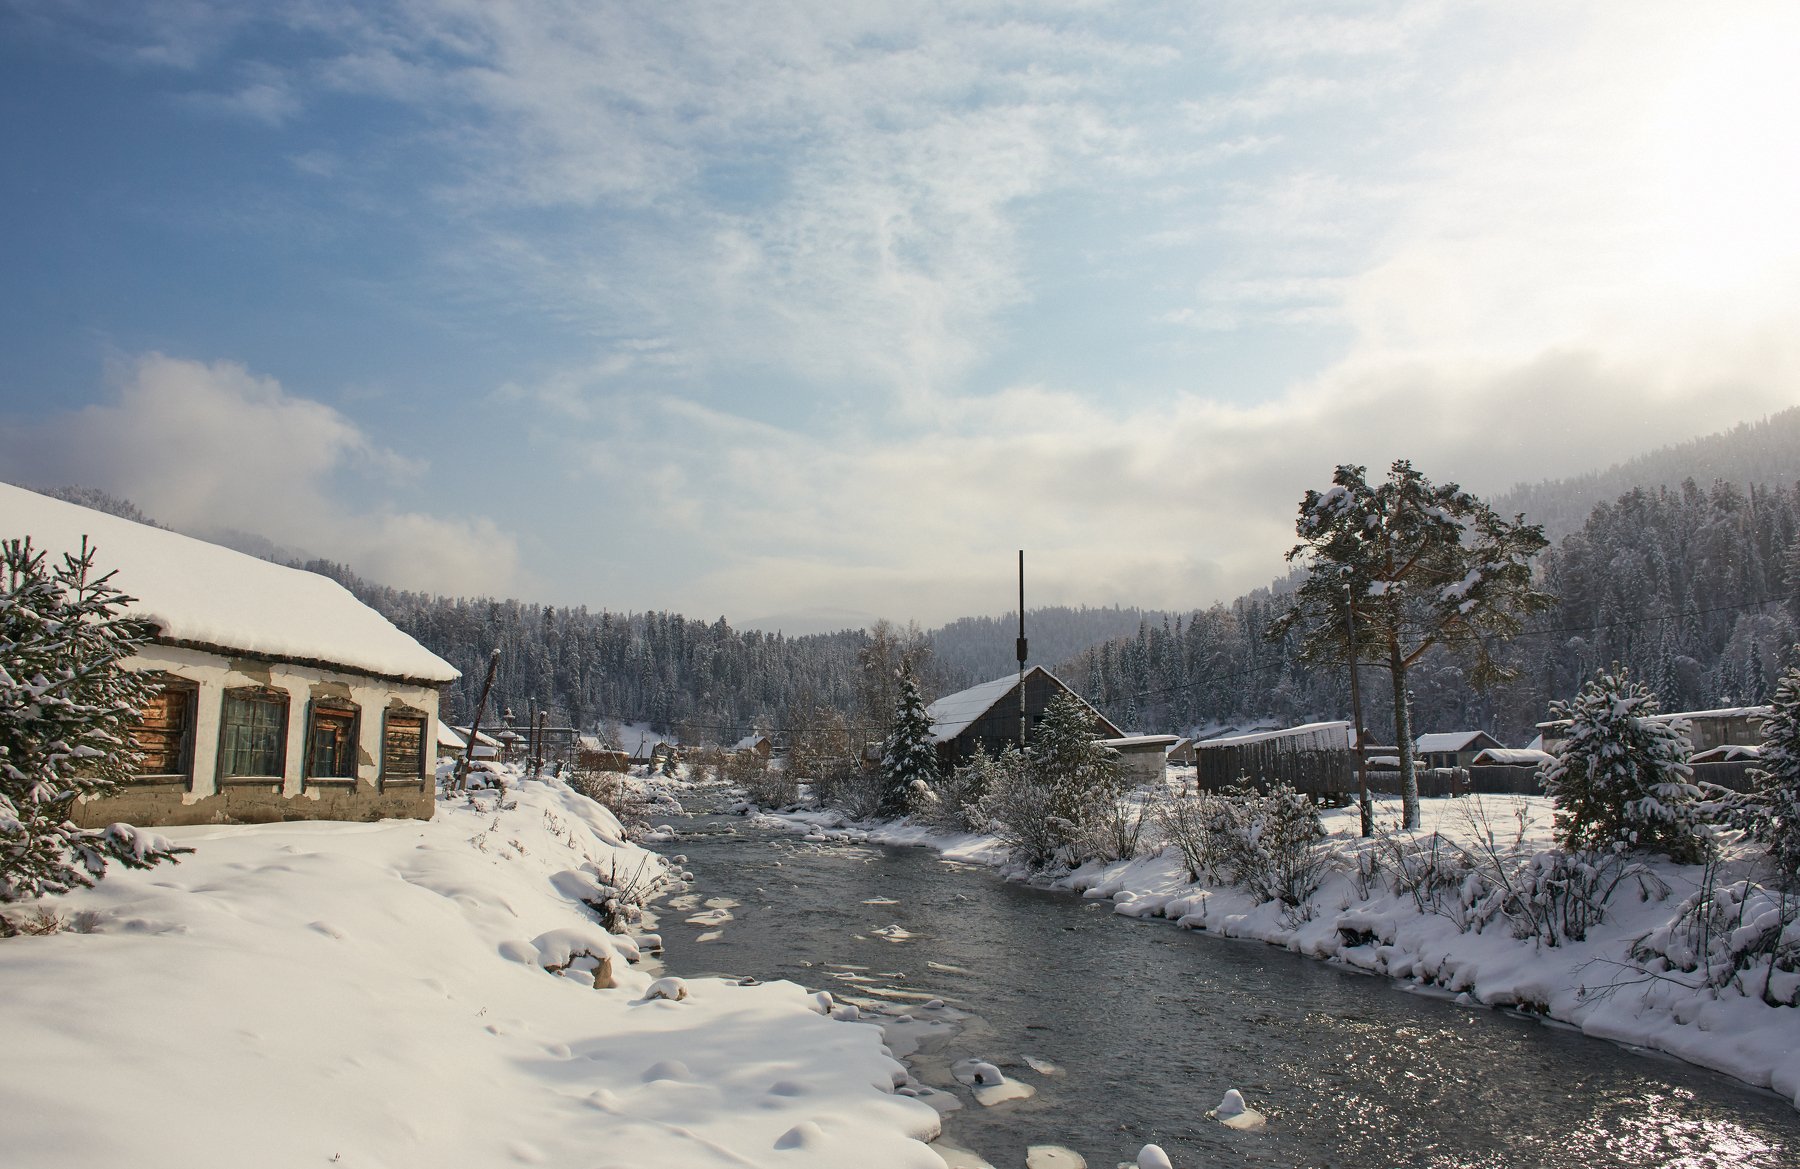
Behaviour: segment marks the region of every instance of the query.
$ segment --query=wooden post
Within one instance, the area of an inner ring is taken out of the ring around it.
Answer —
[[[473,751],[476,745],[480,730],[480,721],[497,669],[501,654],[497,646],[491,654],[485,679],[479,694],[478,702],[471,724],[463,755],[454,777],[455,790],[463,790],[466,786]]]
[[[1020,715],[1019,742],[1021,753],[1026,749],[1028,719],[1025,683],[1028,646],[1024,630],[1024,573],[1023,552],[1022,548],[1019,552],[1019,586],[1018,633],[1016,648],[1019,671],[1019,701]]]

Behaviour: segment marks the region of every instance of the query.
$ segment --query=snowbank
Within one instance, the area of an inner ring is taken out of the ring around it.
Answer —
[[[1620,886],[1607,907],[1606,920],[1588,930],[1585,940],[1548,947],[1514,937],[1503,920],[1464,933],[1449,916],[1421,910],[1412,897],[1381,882],[1358,882],[1354,855],[1372,845],[1359,839],[1355,807],[1324,813],[1335,865],[1316,895],[1297,913],[1276,902],[1260,904],[1238,887],[1190,882],[1174,847],[1132,861],[1089,864],[1048,884],[1109,902],[1120,915],[1167,918],[1185,928],[1276,945],[1307,956],[1338,962],[1481,1005],[1522,1011],[1573,1025],[1591,1036],[1664,1052],[1775,1091],[1800,1106],[1800,1008],[1767,1006],[1758,995],[1687,987],[1673,979],[1648,979],[1627,964],[1629,944],[1663,929],[1702,879],[1701,867],[1651,861],[1649,872],[1671,890],[1666,897],[1641,897],[1635,882]],[[1527,852],[1551,848],[1551,803],[1544,797],[1490,796],[1424,801],[1420,838],[1435,832],[1471,847],[1482,828],[1475,813],[1481,812],[1498,837],[1509,843],[1524,818],[1521,845]],[[876,843],[926,845],[953,859],[994,866],[1013,879],[1033,878],[1009,862],[1004,845],[986,836],[944,836],[904,821],[871,827],[851,824],[834,812],[759,816],[797,831]],[[1398,822],[1398,800],[1378,800],[1379,817],[1392,831]]]
[[[612,875],[661,868],[661,859],[628,843],[612,815],[554,780],[440,804],[433,821],[173,828],[167,834],[198,851],[178,866],[112,874],[96,888],[49,905],[92,931],[0,940],[0,1096],[8,1101],[4,1161],[12,1169],[88,1164],[163,1166],[420,1166],[479,1169],[508,1164],[583,1166],[884,1166],[941,1169],[943,1162],[925,1143],[939,1127],[935,1110],[891,1091],[904,1069],[883,1049],[878,1027],[823,1017],[811,995],[790,982],[744,987],[714,979],[684,979],[685,995],[649,996],[656,971],[630,966],[634,940],[606,934],[576,898]]]

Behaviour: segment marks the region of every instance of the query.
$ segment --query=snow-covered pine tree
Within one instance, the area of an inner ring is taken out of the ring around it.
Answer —
[[[1762,724],[1763,737],[1760,753],[1760,767],[1752,773],[1757,785],[1752,801],[1758,806],[1749,826],[1754,837],[1769,844],[1771,860],[1776,870],[1777,883],[1788,889],[1800,888],[1800,665],[1791,666],[1781,674],[1771,703],[1773,712]]]
[[[1587,682],[1574,700],[1552,702],[1551,717],[1570,719],[1568,738],[1544,772],[1542,783],[1556,805],[1553,828],[1558,843],[1568,849],[1605,849],[1621,844],[1630,849],[1662,852],[1679,861],[1695,861],[1706,855],[1707,839],[1700,824],[1697,803],[1700,791],[1691,781],[1691,745],[1683,726],[1652,718],[1660,711],[1656,696],[1617,666]]]
[[[910,670],[902,669],[898,676],[899,684],[890,731],[884,742],[881,763],[883,786],[879,815],[896,817],[907,813],[915,782],[929,784],[937,778],[937,749],[931,735],[931,725],[922,696]]]
[[[23,900],[94,885],[110,860],[141,869],[185,851],[159,836],[119,823],[104,829],[79,829],[67,816],[78,796],[104,795],[132,770],[139,755],[130,736],[142,706],[157,692],[153,681],[119,667],[149,635],[145,625],[122,615],[127,598],[111,584],[111,574],[94,574],[94,550],[85,544],[79,557],[68,553],[53,571],[25,539],[0,544],[0,822],[0,902]]]

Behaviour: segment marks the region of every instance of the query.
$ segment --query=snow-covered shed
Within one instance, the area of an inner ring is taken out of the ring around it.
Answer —
[[[89,542],[99,571],[114,571],[114,584],[132,598],[126,611],[154,627],[154,639],[128,661],[127,668],[156,674],[163,685],[135,737],[144,753],[143,771],[113,796],[77,805],[74,818],[86,827],[122,820],[142,825],[320,819],[430,818],[435,804],[433,775],[439,690],[459,673],[329,578],[262,560],[203,541],[0,484],[0,537],[26,538],[54,559]]]
[[[438,755],[442,758],[457,758],[463,755],[468,743],[469,727],[456,727],[441,721],[438,725]],[[499,760],[504,752],[499,740],[484,731],[477,731],[474,750],[470,754],[471,758]]]
[[[1169,749],[1181,741],[1178,736],[1147,734],[1126,736],[1099,740],[1101,744],[1116,751],[1119,756],[1122,775],[1126,781],[1134,786],[1157,783],[1164,778]]]
[[[735,754],[750,753],[765,761],[769,759],[773,751],[773,743],[769,736],[760,734],[751,734],[737,741],[730,750]]]
[[[1247,782],[1260,788],[1283,782],[1320,800],[1346,798],[1356,787],[1354,751],[1350,721],[1328,721],[1269,731],[1207,739],[1196,743],[1196,785],[1205,790],[1217,790]]]
[[[978,750],[991,756],[1020,743],[1021,718],[1020,677],[1015,673],[943,697],[926,707],[933,740],[938,749],[940,766],[946,770],[972,757]],[[1047,669],[1037,665],[1025,673],[1023,714],[1027,739],[1057,693],[1066,693],[1077,699],[1093,718],[1096,738],[1117,739],[1124,733]]]
[[[1486,732],[1477,730],[1421,734],[1416,740],[1414,752],[1419,766],[1429,768],[1468,767],[1476,755],[1485,750],[1500,748],[1506,746]]]

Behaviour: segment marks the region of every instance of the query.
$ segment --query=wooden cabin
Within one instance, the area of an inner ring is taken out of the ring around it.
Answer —
[[[1020,745],[1021,722],[1020,677],[1016,673],[937,699],[925,711],[932,724],[932,737],[938,748],[940,769],[947,771],[981,752],[993,757],[1007,747]],[[1040,722],[1052,698],[1060,692],[1074,697],[1092,718],[1096,739],[1120,739],[1124,733],[1047,669],[1037,665],[1024,674],[1023,720],[1027,743],[1032,729]]]

